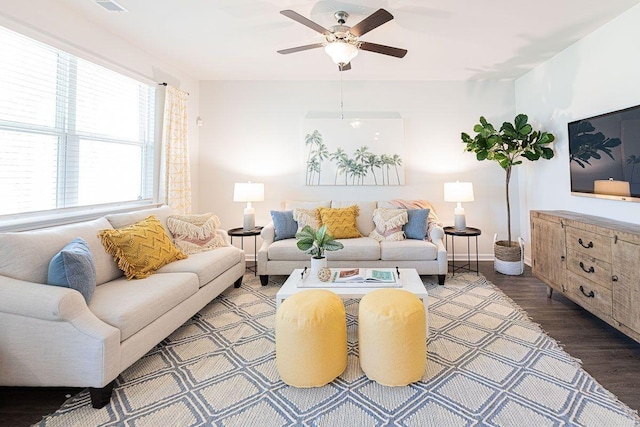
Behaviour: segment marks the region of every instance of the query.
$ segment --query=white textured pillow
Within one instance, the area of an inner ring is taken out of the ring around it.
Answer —
[[[188,255],[211,250],[228,245],[223,236],[217,232],[220,222],[217,216],[212,213],[207,213],[200,215],[172,215],[167,218],[167,226],[175,238],[174,242],[178,249]]]
[[[307,224],[314,230],[319,230],[320,224],[318,218],[318,209],[311,209],[295,208],[293,211],[294,220],[297,222],[298,226],[297,232],[300,232]]]
[[[373,221],[377,227],[370,233],[369,237],[373,238],[379,241],[397,241],[404,240],[405,236],[401,226],[405,225],[408,221],[408,215],[406,209],[392,209],[378,208],[374,210],[373,217]]]

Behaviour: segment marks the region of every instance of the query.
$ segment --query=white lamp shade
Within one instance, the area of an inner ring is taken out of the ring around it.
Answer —
[[[444,201],[451,202],[467,202],[474,201],[473,187],[471,182],[450,182],[444,184]]]
[[[264,183],[253,183],[249,182],[247,183],[235,183],[233,200],[236,202],[249,202],[264,201]]]
[[[351,60],[357,56],[358,52],[358,48],[352,44],[341,41],[338,41],[327,44],[325,47],[325,51],[331,58],[335,64],[348,64]]]
[[[629,182],[610,179],[608,180],[594,180],[594,193],[599,194],[607,195],[624,196],[630,196],[630,186]]]

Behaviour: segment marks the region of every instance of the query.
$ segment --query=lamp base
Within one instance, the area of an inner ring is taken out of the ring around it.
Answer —
[[[254,229],[255,227],[255,214],[251,213],[252,214],[244,214],[243,223],[243,231],[250,231]]]
[[[455,217],[455,227],[456,231],[465,231],[466,229],[466,219],[464,214],[456,214]]]

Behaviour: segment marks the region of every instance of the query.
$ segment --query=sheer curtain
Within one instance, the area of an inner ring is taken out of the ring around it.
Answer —
[[[177,88],[167,85],[166,89],[163,122],[160,182],[160,199],[173,209],[176,213],[183,214],[191,212],[191,188],[187,123],[187,103],[188,93]]]

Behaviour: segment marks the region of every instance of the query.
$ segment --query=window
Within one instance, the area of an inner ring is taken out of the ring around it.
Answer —
[[[155,86],[146,84],[0,27],[0,135],[0,218],[38,211],[52,211],[71,208],[78,210],[96,205],[151,202],[153,198]]]

